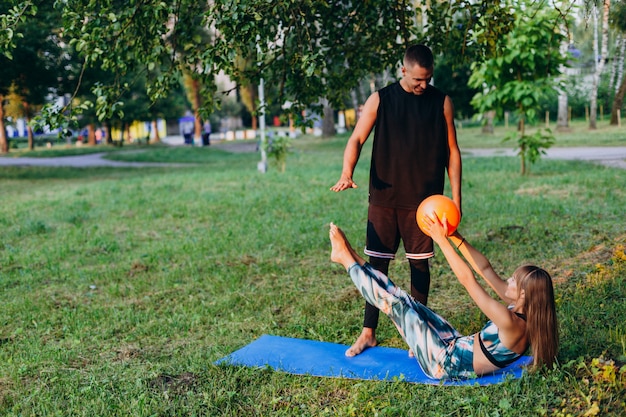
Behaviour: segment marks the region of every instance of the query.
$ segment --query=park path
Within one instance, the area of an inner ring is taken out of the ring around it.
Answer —
[[[55,167],[78,167],[82,168],[87,167],[149,167],[180,166],[184,166],[189,164],[155,163],[120,161],[115,161],[103,158],[107,155],[106,151],[101,153],[97,153],[81,155],[50,158],[44,158],[22,157],[17,158],[5,157],[0,158],[0,166],[32,166]]]
[[[143,167],[186,166],[190,164],[155,163],[139,162],[116,161],[105,159],[106,152],[91,154],[50,158],[34,158],[28,157],[14,158],[10,156],[0,157],[0,166],[11,166],[98,167]],[[572,147],[562,148],[556,147],[548,149],[543,157],[547,159],[578,160],[588,161],[611,167],[626,169],[626,146],[612,147]],[[462,149],[463,157],[512,156],[517,156],[517,150],[502,148],[484,148],[482,149]],[[256,152],[256,143],[249,141],[223,141],[212,143],[211,146],[233,152]],[[175,137],[169,140],[167,138],[164,142],[174,146],[180,145]]]

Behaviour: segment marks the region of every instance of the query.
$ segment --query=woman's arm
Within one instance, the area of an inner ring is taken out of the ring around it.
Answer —
[[[434,221],[427,216],[425,222],[430,229],[427,231],[440,248],[457,278],[461,284],[465,287],[470,296],[487,317],[495,323],[500,328],[505,328],[511,326],[512,322],[511,315],[506,306],[490,296],[487,292],[477,281],[472,270],[455,249],[447,235],[447,222],[444,217],[443,224],[437,219]],[[463,242],[462,237],[457,242],[463,246],[467,243]],[[487,274],[497,277],[494,271],[492,274]],[[472,248],[474,252],[480,254],[478,251]]]
[[[452,243],[460,252],[474,270],[480,275],[502,300],[509,305],[515,301],[504,295],[508,285],[494,270],[489,260],[480,252],[469,243],[465,239],[457,230],[455,233],[448,237]]]

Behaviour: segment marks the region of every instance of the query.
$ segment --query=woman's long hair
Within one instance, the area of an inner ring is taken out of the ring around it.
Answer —
[[[554,292],[551,276],[544,269],[531,265],[524,265],[517,268],[513,275],[519,291],[524,290],[524,312],[527,318],[526,331],[534,360],[533,364],[535,368],[543,366],[550,368],[556,360],[559,341]]]

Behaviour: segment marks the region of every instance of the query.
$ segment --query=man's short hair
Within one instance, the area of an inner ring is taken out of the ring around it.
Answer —
[[[410,47],[406,50],[404,58],[404,66],[412,66],[416,64],[423,68],[429,69],[434,67],[434,60],[432,52],[430,48],[426,46],[421,44],[417,44]]]

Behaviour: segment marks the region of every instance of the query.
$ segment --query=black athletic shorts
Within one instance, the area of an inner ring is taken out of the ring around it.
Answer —
[[[419,228],[416,221],[416,209],[395,209],[370,204],[368,210],[368,217],[365,254],[372,257],[394,259],[402,239],[407,259],[427,259],[434,256],[433,242],[431,238],[423,233]]]

